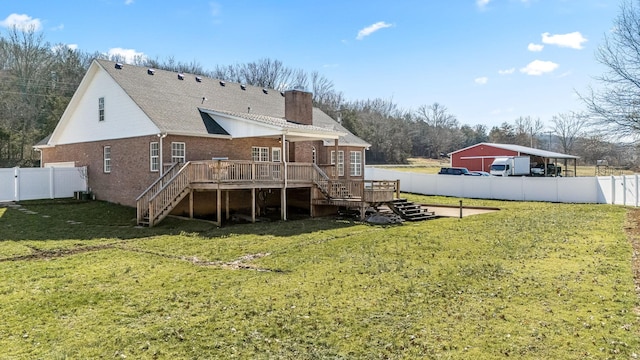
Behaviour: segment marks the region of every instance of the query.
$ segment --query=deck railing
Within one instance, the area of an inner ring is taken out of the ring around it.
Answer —
[[[153,183],[136,199],[137,207],[137,219],[139,224],[149,213],[149,206],[151,197],[160,192],[164,185],[170,182],[173,177],[180,171],[181,167],[179,163],[175,163],[165,169],[163,175],[160,177]]]
[[[210,183],[219,184],[266,183],[286,185],[290,183],[305,184],[316,184],[329,199],[350,199],[371,202],[392,201],[399,188],[396,181],[351,180],[333,179],[323,170],[333,171],[335,167],[330,165],[324,169],[315,164],[305,163],[290,163],[286,164],[273,162],[234,161],[224,160],[213,160],[211,161],[192,161],[180,166],[174,164],[141,195],[137,199],[138,222],[142,223],[146,217],[150,226],[154,225],[164,217],[185,195],[185,191],[194,183]]]

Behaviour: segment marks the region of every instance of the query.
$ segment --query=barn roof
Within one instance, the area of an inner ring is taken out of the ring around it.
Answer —
[[[512,144],[507,144],[491,143],[483,142],[449,153],[449,155],[455,154],[469,149],[484,145],[507,150],[527,155],[539,156],[544,158],[561,159],[576,159],[580,158],[577,156],[554,152]]]

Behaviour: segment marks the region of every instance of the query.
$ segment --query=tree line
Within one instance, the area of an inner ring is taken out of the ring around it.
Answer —
[[[491,142],[521,145],[580,156],[583,163],[594,164],[596,160],[607,159],[613,165],[633,165],[638,155],[636,147],[611,140],[607,135],[620,134],[631,137],[639,133],[637,106],[627,102],[614,109],[614,95],[593,92],[582,96],[591,112],[556,114],[546,125],[541,119],[528,116],[523,116],[490,128],[483,124],[471,125],[462,124],[444,105],[437,102],[421,105],[416,110],[400,108],[392,99],[347,100],[343,93],[335,89],[333,82],[317,72],[308,72],[288,67],[278,60],[266,58],[251,62],[231,65],[219,65],[209,71],[196,62],[182,62],[169,58],[162,60],[139,56],[132,60],[132,65],[189,73],[235,82],[279,90],[299,88],[312,92],[314,104],[339,122],[346,128],[372,145],[367,157],[368,163],[406,163],[410,157],[443,158],[453,151],[482,142]],[[38,166],[39,156],[31,147],[51,134],[93,59],[100,58],[120,62],[127,62],[123,56],[84,52],[61,44],[53,45],[46,41],[43,34],[30,29],[22,30],[13,27],[0,37],[0,167]],[[640,89],[640,81],[632,82],[629,78],[640,80],[640,67],[624,67],[627,72],[620,71],[601,77],[600,81],[621,84],[616,75],[628,80],[626,101]],[[600,50],[599,61],[621,67],[622,59],[611,59],[625,44],[614,33]],[[630,0],[617,21],[617,26],[638,27],[630,29],[640,49],[640,22],[633,23],[628,17],[640,18],[640,13]],[[640,54],[634,60],[640,66]],[[625,127],[623,120],[632,124]],[[612,122],[618,126],[611,129]]]

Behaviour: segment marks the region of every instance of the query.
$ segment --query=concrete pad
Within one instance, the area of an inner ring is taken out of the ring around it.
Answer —
[[[436,216],[445,217],[460,217],[460,207],[453,205],[420,204],[421,206],[429,211],[434,212]],[[477,215],[499,211],[499,208],[481,207],[468,207],[462,206],[462,217]]]

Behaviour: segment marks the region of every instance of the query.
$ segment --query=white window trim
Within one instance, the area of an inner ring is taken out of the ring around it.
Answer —
[[[362,152],[358,151],[351,151],[350,154],[350,176],[362,176]]]
[[[159,142],[150,142],[149,154],[150,164],[150,171],[153,172],[159,172],[160,165],[159,161],[160,157],[159,150]],[[154,147],[155,144],[155,149]]]
[[[99,97],[98,102],[98,120],[99,122],[103,122],[105,119],[105,98],[103,97]]]
[[[259,147],[255,146],[253,147],[252,148],[252,160],[255,162],[268,162],[269,160],[269,148],[267,147]]]
[[[111,146],[104,146],[103,149],[103,172],[106,173],[110,173],[111,171]]]
[[[282,158],[281,153],[282,155],[282,149],[278,147],[272,147],[271,150],[271,161],[274,162],[282,162]]]
[[[172,142],[171,145],[171,159],[172,163],[177,163],[175,162],[184,163],[186,162],[186,144],[183,142]],[[177,154],[178,150],[179,151],[183,153],[181,155]],[[181,145],[181,149],[176,147]]]
[[[339,149],[338,153],[337,166],[337,170],[338,176],[344,176],[344,151]],[[334,150],[331,151],[331,152],[331,164],[336,166],[336,155]]]

